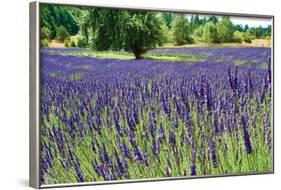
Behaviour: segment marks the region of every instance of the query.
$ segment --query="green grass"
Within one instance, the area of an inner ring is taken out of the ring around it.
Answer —
[[[51,71],[49,75],[52,77],[56,77],[59,76],[60,73],[56,71],[52,71],[52,73]]]
[[[247,60],[235,60],[234,63],[236,65],[244,65],[251,64],[254,62]]]
[[[84,50],[86,51],[76,52],[61,52],[57,51],[62,55],[73,56],[79,56],[83,57],[85,56],[98,58],[103,59],[111,59],[130,60],[135,59],[134,55],[131,53],[126,52],[110,51],[104,51]],[[143,54],[143,58],[157,60],[163,61],[172,62],[180,61],[193,63],[196,62],[203,61],[210,55],[205,53],[199,54],[155,54],[145,53],[147,54]]]
[[[63,55],[74,56],[78,56],[85,57],[83,56],[99,58],[104,59],[116,59],[127,60],[134,59],[134,58],[133,54],[128,53],[124,52],[110,51],[100,51],[88,50],[84,50],[86,51],[76,52],[61,52],[59,53]]]
[[[82,78],[84,74],[82,73],[76,73],[71,75],[71,80],[78,80]]]
[[[158,60],[171,62],[175,62],[179,61],[184,62],[189,62],[191,63],[204,61],[209,55],[209,54],[175,54],[152,54],[146,53],[148,54],[144,54],[144,58]]]
[[[266,69],[268,68],[268,63],[264,62],[260,64],[260,66],[261,68]]]

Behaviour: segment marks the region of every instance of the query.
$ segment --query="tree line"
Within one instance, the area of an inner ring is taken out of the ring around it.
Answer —
[[[271,26],[265,27],[252,27],[233,24],[229,16],[216,17],[218,16],[199,17],[198,15],[189,16],[182,14],[178,14],[167,12],[160,13],[148,11],[99,8],[74,7],[47,5],[43,5],[40,12],[41,30],[41,44],[46,47],[50,40],[55,39],[66,44],[64,46],[79,47],[90,47],[96,50],[104,51],[107,50],[124,50],[133,53],[137,59],[142,59],[141,55],[151,48],[162,46],[163,44],[170,43],[176,45],[181,45],[201,42],[208,43],[246,42],[250,44],[253,39],[270,38],[271,34]],[[77,42],[71,41],[70,36],[77,36]]]

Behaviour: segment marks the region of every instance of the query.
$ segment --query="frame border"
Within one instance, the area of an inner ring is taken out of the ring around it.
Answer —
[[[222,12],[198,10],[176,9],[153,7],[141,7],[125,6],[109,5],[94,3],[87,3],[81,4],[73,2],[72,3],[64,2],[56,2],[41,0],[40,0],[29,3],[29,43],[30,47],[29,52],[29,107],[29,171],[29,184],[31,187],[39,189],[44,188],[72,187],[81,186],[115,184],[132,183],[147,182],[156,182],[174,180],[199,179],[206,178],[231,177],[238,176],[245,176],[267,174],[275,174],[275,136],[274,129],[275,124],[274,117],[275,113],[274,106],[274,98],[275,92],[274,88],[275,74],[274,66],[275,58],[274,59],[275,51],[274,44],[275,38],[274,15],[266,15],[256,14],[240,13]],[[40,87],[41,83],[40,76],[40,29],[40,6],[45,4],[51,5],[68,6],[95,7],[98,8],[125,9],[143,10],[165,12],[170,12],[192,14],[208,15],[227,16],[268,19],[271,19],[272,25],[271,57],[272,75],[272,135],[272,148],[273,152],[272,157],[272,171],[261,172],[243,173],[227,174],[215,175],[193,176],[168,177],[158,178],[150,178],[138,179],[94,182],[72,183],[68,183],[45,185],[40,185],[40,158],[41,160],[40,153]]]
[[[38,50],[40,46],[39,25],[39,2],[31,2],[29,5],[29,31],[30,29],[29,36],[29,95],[29,186],[36,188],[40,188],[40,154],[39,156],[40,149],[40,145],[39,122],[39,115],[40,107],[39,100],[40,96],[39,89],[40,84],[39,77],[40,70],[39,65],[39,54]]]

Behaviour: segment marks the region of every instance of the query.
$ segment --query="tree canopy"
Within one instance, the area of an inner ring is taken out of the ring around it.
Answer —
[[[142,59],[141,55],[148,50],[162,44],[163,40],[163,33],[161,30],[161,20],[155,13],[146,11],[127,10],[107,9],[92,9],[90,14],[92,18],[92,48],[99,50],[123,50],[131,52],[135,55],[136,59]]]

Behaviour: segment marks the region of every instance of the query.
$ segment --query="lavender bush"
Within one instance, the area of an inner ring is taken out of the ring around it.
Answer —
[[[49,184],[152,178],[186,176],[195,176],[263,172],[268,172],[272,170],[272,83],[270,57],[272,51],[267,48],[176,48],[174,49],[158,49],[147,52],[151,54],[159,54],[204,55],[205,60],[196,63],[160,61],[147,59],[137,60],[101,59],[89,57],[70,56],[62,55],[53,49],[42,49],[41,58],[41,174],[41,184]],[[68,49],[65,51],[83,51],[83,49]]]

